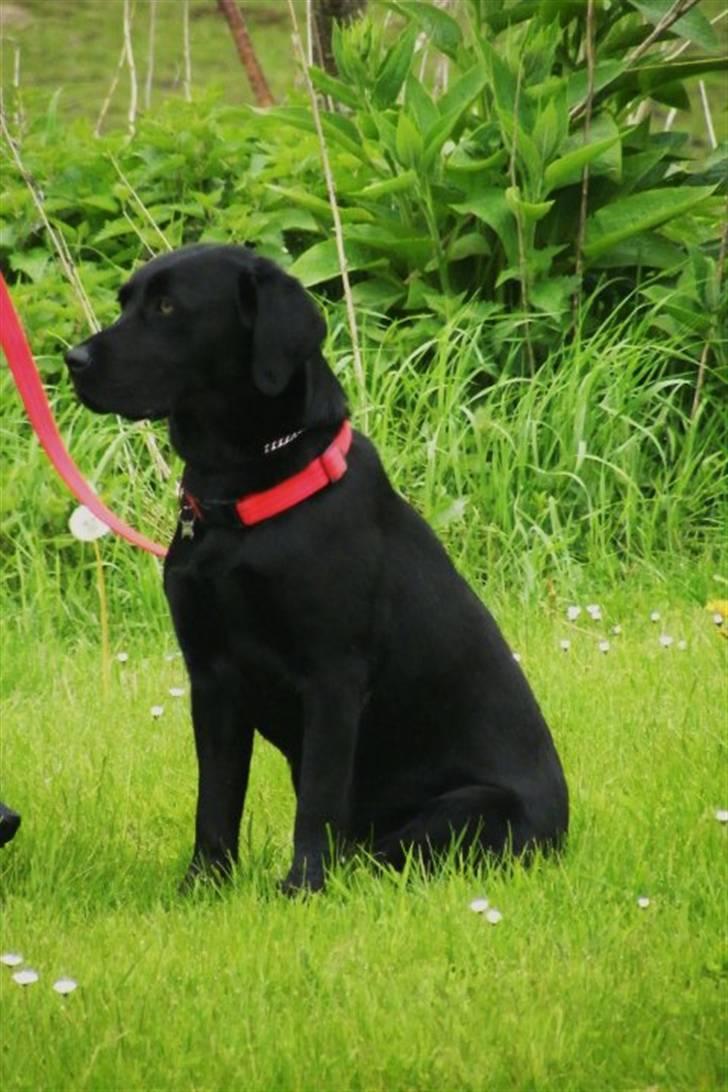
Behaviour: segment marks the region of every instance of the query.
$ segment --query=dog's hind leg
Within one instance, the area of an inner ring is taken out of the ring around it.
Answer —
[[[523,815],[523,810],[517,797],[512,792],[495,786],[471,785],[447,792],[429,801],[422,810],[397,829],[375,837],[373,847],[374,857],[396,868],[402,868],[409,853],[414,850],[426,866],[432,865],[456,846],[458,855],[465,857],[473,849],[480,849],[484,854],[501,855],[509,849],[515,854],[522,852],[532,839]]]

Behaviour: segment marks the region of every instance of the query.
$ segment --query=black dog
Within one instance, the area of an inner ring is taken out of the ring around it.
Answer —
[[[14,836],[20,826],[21,818],[17,813],[0,802],[0,848],[8,843]]]
[[[255,728],[280,749],[290,764],[297,799],[293,859],[284,890],[321,889],[327,864],[338,845],[364,842],[384,861],[400,867],[410,846],[430,861],[460,836],[460,845],[494,853],[558,845],[568,826],[567,790],[555,747],[531,691],[493,620],[453,566],[429,527],[393,489],[369,440],[348,428],[343,390],[321,354],[325,323],[297,281],[246,248],[198,245],[157,258],[137,272],[120,291],[121,317],[66,355],[77,394],[90,409],[131,418],[168,418],[172,443],[185,461],[182,512],[165,566],[165,590],[190,677],[199,777],[195,847],[188,878],[205,869],[227,871],[236,854]]]

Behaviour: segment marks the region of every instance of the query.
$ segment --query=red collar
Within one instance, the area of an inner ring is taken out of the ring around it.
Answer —
[[[240,522],[246,526],[250,526],[278,515],[302,502],[343,477],[347,469],[346,457],[352,442],[352,429],[349,421],[345,420],[335,438],[322,454],[314,459],[302,470],[269,489],[243,496],[233,504]],[[204,519],[199,501],[188,493],[184,493],[182,522],[184,535],[190,536],[191,531],[190,520],[184,518],[185,508],[197,519]]]

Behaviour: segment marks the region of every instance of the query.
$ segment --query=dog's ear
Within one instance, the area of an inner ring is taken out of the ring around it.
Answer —
[[[246,323],[252,323],[252,374],[255,385],[264,395],[275,396],[285,390],[293,375],[321,346],[326,330],[323,318],[299,282],[265,259],[257,259],[250,269],[241,271],[239,283],[240,306]]]

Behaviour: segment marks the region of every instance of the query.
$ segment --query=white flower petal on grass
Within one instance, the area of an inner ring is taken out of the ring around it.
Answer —
[[[156,719],[162,716],[164,712],[164,706],[160,705],[155,705],[150,708],[150,713],[152,717]]]
[[[721,823],[728,823],[728,809],[717,809],[714,814],[716,820]]]
[[[605,654],[609,652],[610,648],[610,642],[607,640],[600,640],[598,646],[600,653]]]
[[[521,661],[521,657],[519,653],[517,652],[513,652],[513,659],[518,663],[522,662]]]
[[[120,663],[124,663],[128,662],[129,656],[128,652],[124,651],[121,651],[116,654],[116,660]]]
[[[11,975],[13,979],[19,986],[26,986],[36,983],[39,979],[39,974],[31,968],[26,968]]]
[[[598,621],[602,619],[602,615],[601,608],[598,604],[590,604],[586,606],[586,610],[592,620]]]
[[[715,611],[712,615],[712,620],[716,626],[722,626],[724,621],[723,613]]]
[[[617,636],[621,635],[622,631],[622,626],[619,624],[615,624],[611,629],[612,635]]]
[[[63,976],[54,982],[52,987],[54,991],[62,995],[67,995],[74,991],[77,987],[77,982],[69,977]]]
[[[577,605],[570,605],[567,609],[566,615],[569,621],[574,621],[580,616],[581,612],[581,607]]]
[[[559,644],[561,651],[568,652],[571,646],[571,641],[567,639],[562,639]]]
[[[84,505],[80,505],[75,509],[70,518],[68,525],[72,535],[78,540],[86,542],[94,541],[102,537],[109,532],[110,528],[100,520]]]
[[[12,952],[7,952],[0,955],[0,963],[10,967],[17,966],[23,962],[23,957],[20,953]]]
[[[471,901],[469,905],[470,910],[476,913],[483,914],[489,909],[489,903],[488,899],[484,897],[480,897]]]
[[[488,909],[485,914],[485,917],[489,924],[494,925],[498,924],[502,919],[503,915],[499,910],[493,907]]]
[[[686,650],[688,646],[686,640],[680,639],[677,643],[677,648],[682,651]]]
[[[674,642],[673,637],[668,634],[664,633],[660,635],[659,642],[662,647],[667,648],[671,646]]]
[[[637,904],[639,908],[643,909],[647,909],[650,905],[650,899],[645,896],[641,896],[637,898]]]
[[[660,619],[661,616],[659,611],[655,610],[650,613],[650,621],[653,623],[657,623]]]
[[[185,689],[181,687],[170,687],[169,692],[170,696],[177,698],[182,698],[185,694]]]

